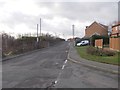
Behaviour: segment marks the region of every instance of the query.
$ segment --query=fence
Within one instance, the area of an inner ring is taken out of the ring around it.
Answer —
[[[103,48],[103,39],[99,39],[95,40],[95,47],[102,48]]]
[[[110,38],[110,49],[113,50],[120,51],[120,37],[116,38]]]

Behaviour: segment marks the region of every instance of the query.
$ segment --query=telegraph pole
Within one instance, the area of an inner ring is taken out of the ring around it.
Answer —
[[[75,25],[73,23],[72,27],[73,33],[73,44],[75,47],[75,43],[74,34],[74,29]]]
[[[40,42],[41,40],[41,17],[40,19]]]
[[[38,23],[37,25],[37,49],[39,44],[38,32]]]
[[[73,41],[74,39],[74,25],[72,25],[73,35]]]

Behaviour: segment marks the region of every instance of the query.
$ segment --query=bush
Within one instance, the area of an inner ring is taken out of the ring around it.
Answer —
[[[93,55],[98,51],[93,47],[91,46],[87,48],[87,53]]]
[[[103,56],[114,56],[116,53],[114,51],[108,50],[97,48],[91,46],[87,48],[87,53],[92,55]]]
[[[103,50],[102,52],[107,56],[114,56],[115,54],[115,52],[110,50]]]

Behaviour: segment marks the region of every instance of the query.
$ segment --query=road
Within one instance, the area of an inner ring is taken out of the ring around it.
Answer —
[[[97,69],[85,67],[81,65],[74,63],[68,61],[63,71],[62,72],[61,76],[59,77],[58,82],[55,86],[57,88],[118,88],[118,75],[113,74],[101,71],[98,71]]]
[[[34,53],[27,55],[16,58],[9,60],[3,62],[3,69],[2,67],[3,73],[3,88],[45,88],[51,86],[52,82],[54,82],[59,74],[60,70],[61,70],[62,66],[67,58],[67,54],[66,50],[68,49],[68,43],[66,42],[59,44],[53,47],[44,49]]]
[[[67,42],[63,42],[63,43],[57,45],[49,48],[43,49],[39,51],[23,56],[9,60],[3,62],[2,65],[3,74],[2,81],[3,88],[46,88],[50,87],[55,88],[117,88],[118,86],[118,75],[104,72],[96,70],[96,69],[85,67],[81,65],[74,63],[68,60],[67,61],[67,57],[68,53],[67,53],[69,45]]]

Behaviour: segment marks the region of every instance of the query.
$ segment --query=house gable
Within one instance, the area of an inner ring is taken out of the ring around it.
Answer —
[[[92,37],[94,35],[100,35],[100,34],[96,32],[94,33],[89,37]]]
[[[87,28],[89,28],[95,25],[97,25],[106,30],[107,27],[108,29],[108,27],[100,23],[97,23],[95,20],[91,25],[86,27]]]
[[[108,27],[99,23],[97,23],[96,21],[94,22],[89,26],[87,26],[87,28],[85,30],[85,37],[89,37],[95,34],[100,35],[104,35],[104,36],[108,35]]]

